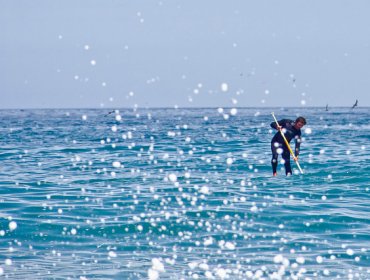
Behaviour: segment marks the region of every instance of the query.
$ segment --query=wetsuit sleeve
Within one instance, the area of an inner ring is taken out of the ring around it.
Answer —
[[[300,152],[301,137],[301,133],[300,132],[296,135],[298,136],[295,136],[295,153],[294,151],[295,156],[298,156]]]
[[[284,119],[279,121],[278,120],[278,124],[282,127],[286,127],[286,125],[285,125],[287,121],[288,120]],[[272,122],[270,125],[271,127],[277,130],[277,127],[276,122]]]

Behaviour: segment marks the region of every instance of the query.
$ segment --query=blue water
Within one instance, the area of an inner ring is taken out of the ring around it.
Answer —
[[[321,108],[260,108],[238,109],[237,115],[230,115],[230,108],[219,114],[217,108],[205,109],[122,109],[106,116],[109,110],[0,110],[1,145],[0,150],[0,275],[9,279],[370,279],[370,191],[370,113],[369,108],[333,108],[327,112]],[[306,117],[308,124],[303,129],[300,162],[305,174],[300,175],[294,165],[294,176],[286,177],[280,163],[278,177],[271,177],[270,154],[270,141],[273,135],[269,125],[272,120],[271,111],[279,118],[294,118],[300,115]]]

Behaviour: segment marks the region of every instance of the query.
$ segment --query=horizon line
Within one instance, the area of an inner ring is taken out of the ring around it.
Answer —
[[[0,108],[0,110],[110,110],[123,109],[127,110],[128,109],[132,110],[137,109],[172,109],[176,110],[183,109],[216,109],[220,108],[227,109],[231,108],[242,109],[261,109],[278,108],[282,109],[289,108],[299,109],[312,108],[312,109],[317,108],[326,108],[326,106],[267,106],[217,106],[203,107],[197,106],[191,107],[171,106],[173,107],[165,106],[161,106],[147,107],[149,106],[142,107],[138,106],[137,108],[133,107],[31,107],[27,108],[27,107],[21,108],[23,107],[15,108]],[[345,108],[352,109],[352,106],[331,106],[328,108]],[[356,105],[357,109],[364,108],[370,108],[370,106],[357,106]]]

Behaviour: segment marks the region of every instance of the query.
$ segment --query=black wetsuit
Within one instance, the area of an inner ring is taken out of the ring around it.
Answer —
[[[291,175],[292,173],[290,162],[290,152],[279,130],[273,137],[271,142],[272,158],[271,162],[273,171],[273,173],[276,173],[278,162],[278,148],[281,148],[283,151],[281,155],[285,162],[284,163],[286,174],[290,173]],[[289,143],[294,137],[295,141],[295,148],[294,152],[295,156],[299,155],[300,146],[301,138],[301,130],[294,127],[294,121],[287,119],[283,119],[278,121],[279,125],[283,128],[284,135],[288,142]],[[272,128],[277,129],[276,122],[272,122],[271,125]]]

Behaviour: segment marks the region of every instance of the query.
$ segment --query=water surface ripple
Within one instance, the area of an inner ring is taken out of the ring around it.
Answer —
[[[8,279],[142,279],[370,279],[370,220],[369,216],[370,134],[370,108],[337,108],[327,112],[321,108],[240,108],[235,116],[226,109],[221,115],[216,109],[205,109],[150,109],[134,110],[124,109],[105,117],[106,110],[2,110],[0,121],[1,144],[0,151],[0,273]],[[278,177],[271,177],[270,156],[270,141],[274,132],[270,128],[271,110],[280,118],[294,118],[300,115],[306,117],[308,124],[303,131],[304,142],[301,149],[300,162],[305,172],[288,177],[279,169]]]

